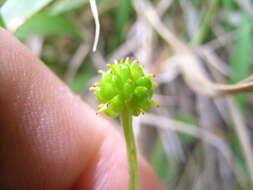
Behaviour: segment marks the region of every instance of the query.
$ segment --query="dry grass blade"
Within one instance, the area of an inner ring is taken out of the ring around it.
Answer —
[[[204,69],[201,68],[201,64],[199,63],[198,58],[191,54],[187,53],[186,54],[182,54],[178,56],[178,61],[180,65],[180,71],[184,78],[186,83],[196,92],[202,95],[208,96],[209,97],[213,97],[240,93],[247,92],[253,92],[253,81],[249,80],[245,80],[240,82],[236,84],[222,84],[213,82],[207,77],[207,73],[205,73]]]
[[[227,64],[226,64],[214,53],[212,49],[206,46],[198,48],[197,48],[195,52],[202,58],[206,61],[205,62],[214,68],[221,73],[226,76],[229,76],[230,72],[230,70]]]
[[[152,124],[157,123],[155,122],[159,121],[159,126],[156,127],[160,127],[163,129],[167,129],[187,134],[200,139],[213,146],[219,150],[224,156],[226,160],[230,163],[231,163],[231,153],[225,142],[222,139],[208,131],[202,128],[198,128],[189,124],[184,123],[179,121],[172,120],[165,117],[153,115],[154,114],[145,114],[145,115],[141,117],[141,121],[145,123]]]
[[[96,29],[95,30],[95,36],[93,48],[93,51],[96,51],[97,46],[99,38],[100,28],[100,26],[98,14],[96,3],[96,1],[94,0],[90,0],[90,5],[92,12],[95,22]]]
[[[195,92],[205,96],[212,97],[227,95],[246,92],[253,92],[253,81],[247,82],[249,81],[240,82],[236,84],[224,84],[216,83],[210,80],[208,76],[201,67],[201,65],[197,57],[192,52],[187,45],[179,39],[162,23],[158,14],[154,8],[148,3],[142,0],[135,0],[134,3],[136,11],[140,14],[143,15],[150,24],[155,30],[166,42],[170,44],[177,56],[181,73],[186,82],[192,90],[196,91]],[[144,11],[140,10],[146,10]]]
[[[155,124],[159,121],[159,123],[156,127],[159,129],[166,130],[170,130],[181,133],[184,133],[193,137],[195,137],[212,146],[218,150],[224,157],[224,158],[228,165],[234,173],[235,176],[242,189],[247,189],[247,184],[245,184],[244,180],[241,175],[239,167],[235,163],[235,161],[232,152],[231,152],[229,147],[225,141],[208,130],[206,129],[200,128],[196,126],[179,121],[173,120],[166,117],[146,113],[145,115],[141,116],[140,121],[141,123],[148,124],[147,126],[151,126]],[[250,148],[247,144],[246,149]],[[186,173],[186,178],[189,177]],[[182,179],[179,181],[183,181],[183,178]],[[251,157],[251,155],[249,159],[250,161]],[[246,153],[249,154],[249,152]],[[243,121],[238,121],[241,122]],[[181,183],[184,184],[183,182]]]

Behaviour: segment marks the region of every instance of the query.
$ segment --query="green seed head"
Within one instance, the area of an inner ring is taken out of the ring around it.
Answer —
[[[157,103],[151,100],[153,93],[153,84],[151,80],[153,76],[152,74],[148,75],[144,75],[142,67],[138,65],[136,60],[131,62],[128,58],[124,60],[116,61],[114,65],[108,64],[109,70],[105,72],[103,71],[99,71],[102,75],[100,82],[95,84],[95,87],[91,87],[91,90],[94,90],[96,97],[100,104],[98,107],[99,108],[98,112],[102,112],[110,117],[117,117],[123,111],[127,109],[130,114],[136,116],[143,112],[148,111],[153,104],[159,105]]]

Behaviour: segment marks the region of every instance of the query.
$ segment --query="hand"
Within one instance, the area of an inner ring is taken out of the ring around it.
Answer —
[[[0,189],[4,189],[35,190],[39,189],[52,190],[72,189],[95,190],[127,190],[128,186],[128,176],[127,157],[125,151],[125,145],[122,138],[109,123],[98,117],[92,109],[80,100],[77,96],[73,95],[67,87],[42,63],[37,59],[33,57],[29,51],[19,42],[4,30],[0,29]],[[163,189],[158,180],[153,174],[145,161],[139,157],[139,190],[158,190]]]

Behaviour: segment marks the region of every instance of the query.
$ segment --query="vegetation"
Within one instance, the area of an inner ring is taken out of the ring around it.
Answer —
[[[250,93],[253,91],[252,62],[252,46],[253,38],[252,15],[253,0],[120,0],[96,0],[100,24],[100,33],[97,51],[92,51],[95,32],[95,24],[88,0],[0,0],[0,25],[10,31],[26,44],[34,54],[44,61],[73,91],[79,95],[92,106],[96,107],[95,98],[88,89],[98,78],[97,70],[104,70],[107,64],[125,57],[130,57],[138,60],[145,66],[143,71],[157,74],[154,81],[158,84],[154,91],[154,97],[162,106],[158,109],[152,109],[147,113],[133,120],[133,126],[136,130],[137,144],[140,150],[169,189],[245,190],[253,189],[252,114],[253,99]]]

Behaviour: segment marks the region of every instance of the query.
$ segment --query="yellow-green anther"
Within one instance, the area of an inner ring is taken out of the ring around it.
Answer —
[[[102,77],[99,83],[95,83],[97,86],[90,89],[94,90],[95,87],[95,93],[98,101],[103,104],[107,105],[106,109],[99,111],[102,112],[108,116],[112,117],[116,117],[120,115],[123,110],[127,109],[131,115],[138,116],[141,112],[149,110],[151,106],[153,101],[151,100],[153,93],[153,83],[150,79],[154,76],[153,74],[145,75],[142,68],[135,60],[131,62],[128,57],[126,60],[122,59],[119,61],[117,61],[113,64],[107,64],[109,69],[105,72],[100,70],[99,73],[101,73]]]

